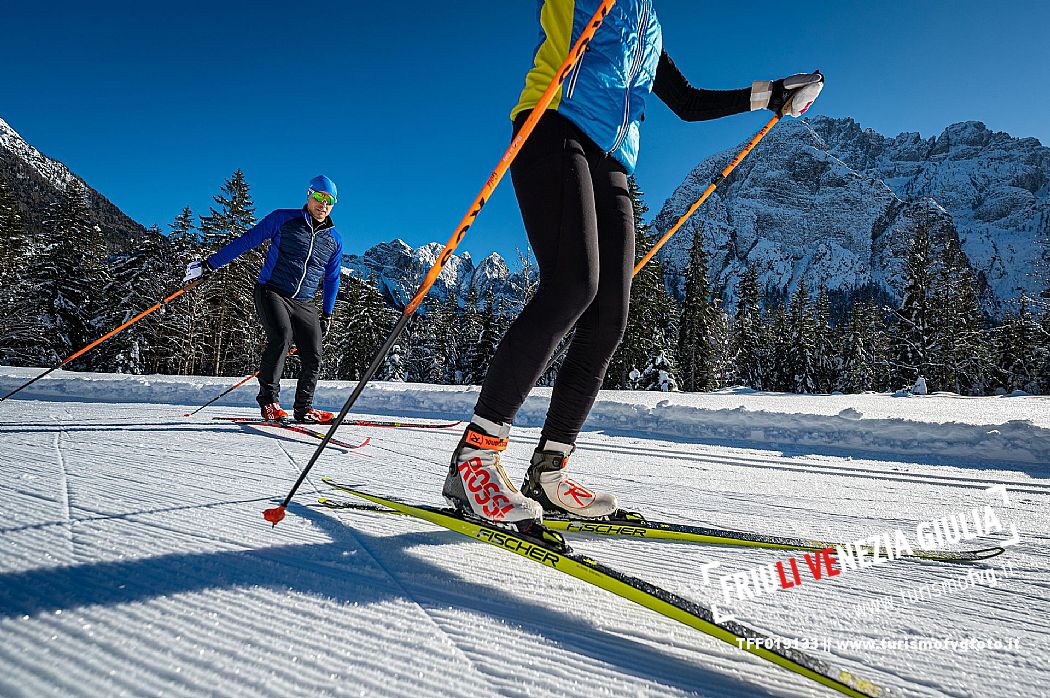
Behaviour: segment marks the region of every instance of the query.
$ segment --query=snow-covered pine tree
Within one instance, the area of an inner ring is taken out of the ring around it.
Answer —
[[[849,393],[868,391],[883,391],[890,388],[887,333],[882,308],[872,300],[853,303],[841,341],[840,373],[837,384],[840,390]]]
[[[766,348],[765,352],[766,360],[764,369],[766,389],[787,392],[792,390],[794,385],[794,372],[792,359],[790,355],[791,351],[792,333],[787,311],[783,304],[777,304],[772,314],[772,322],[764,322],[762,343]]]
[[[181,296],[169,306],[170,310],[165,321],[165,330],[158,338],[158,354],[162,359],[162,372],[186,375],[204,374],[207,351],[207,337],[210,333],[204,295],[204,286],[196,288]],[[181,283],[183,270],[190,261],[202,259],[206,256],[191,208],[185,207],[169,226],[170,251],[173,257],[174,274],[171,279],[176,283]]]
[[[983,326],[983,311],[980,304],[976,282],[966,255],[954,237],[947,237],[942,252],[942,258],[933,282],[930,296],[931,322],[935,351],[931,359],[931,375],[926,377],[937,389],[948,390],[967,395],[984,395],[989,386],[992,364],[987,338]]]
[[[0,176],[0,308],[4,309],[0,314],[0,363],[9,364],[27,362],[21,358],[35,336],[33,328],[37,326],[36,320],[23,314],[34,304],[30,299],[34,295],[33,284],[29,274],[29,264],[32,251],[30,236],[13,191]]]
[[[18,360],[40,365],[55,364],[100,336],[104,332],[96,322],[104,304],[102,292],[107,280],[106,257],[101,229],[90,221],[85,189],[79,180],[73,179],[44,223],[44,235],[37,253],[30,257],[27,271],[32,283],[31,293],[21,299],[11,311],[27,322],[19,333],[21,340],[17,349]],[[74,370],[90,368],[93,356],[81,361],[73,362],[65,367]]]
[[[667,392],[679,390],[674,374],[674,368],[665,353],[660,351],[643,371],[632,371],[631,378],[631,388],[635,390],[658,391]]]
[[[107,309],[103,314],[107,328],[119,326],[168,295],[177,288],[182,274],[171,243],[157,227],[149,228],[137,248],[113,258],[110,264],[110,278],[103,291]],[[110,371],[133,374],[157,373],[166,362],[161,354],[162,338],[171,332],[168,322],[175,313],[164,307],[127,328],[98,348],[96,365]]]
[[[414,316],[408,321],[401,337],[402,354],[406,382],[428,382],[433,364],[428,338],[429,319],[418,309]],[[424,310],[431,302],[428,298],[423,303]]]
[[[755,267],[749,267],[743,276],[738,287],[738,300],[731,338],[731,353],[735,355],[735,376],[734,381],[757,390],[767,389],[764,379],[765,373],[764,361],[768,346],[762,340],[763,330],[760,306],[761,296],[758,284],[758,276]]]
[[[816,346],[816,325],[810,304],[807,285],[804,278],[800,278],[797,289],[791,298],[788,314],[788,330],[790,337],[786,353],[788,364],[788,390],[798,393],[811,393],[817,391]]]
[[[818,288],[818,295],[813,309],[814,331],[814,352],[813,356],[816,391],[822,393],[830,393],[834,388],[837,382],[840,361],[836,349],[835,334],[831,326],[831,309],[829,297],[825,284],[821,282]]]
[[[456,336],[460,311],[454,293],[449,293],[443,301],[429,296],[423,303],[423,311],[413,319],[408,328],[411,332],[406,353],[406,371],[410,381],[437,384],[452,384],[456,359]]]
[[[382,295],[378,290],[375,276],[371,276],[368,280],[354,280],[350,282],[356,287],[348,296],[342,323],[344,342],[341,355],[337,357],[339,367],[337,377],[342,380],[360,380],[389,334],[395,321],[393,314],[385,305]]]
[[[479,341],[482,329],[481,320],[481,313],[478,307],[479,299],[476,288],[472,286],[469,292],[460,316],[460,324],[456,344],[456,354],[454,376],[455,384],[476,384],[472,370],[473,357]]]
[[[730,386],[736,383],[735,351],[732,343],[733,323],[732,316],[722,308],[721,298],[715,298],[714,308],[715,312],[711,341],[713,348],[713,366],[712,385],[714,389]]]
[[[686,271],[685,293],[679,325],[677,344],[678,373],[681,381],[681,389],[688,391],[705,391],[714,387],[714,365],[715,351],[713,342],[717,313],[711,298],[711,292],[707,277],[708,259],[704,246],[702,226],[698,226],[693,239],[688,267]],[[659,356],[666,358],[662,351]]]
[[[493,292],[490,288],[485,294],[484,307],[480,316],[480,330],[478,340],[470,352],[469,371],[469,383],[479,385],[483,383],[490,362],[495,353],[505,328],[497,311],[496,303]]]
[[[929,298],[931,283],[931,252],[928,221],[925,217],[918,221],[906,255],[904,277],[905,284],[902,302],[896,313],[894,364],[894,382],[897,387],[912,386],[919,375],[926,376],[933,374],[930,363],[934,338],[930,325]]]
[[[443,384],[457,384],[461,381],[457,371],[459,363],[459,353],[461,346],[460,334],[462,326],[463,311],[455,294],[451,290],[439,306],[430,337],[439,377],[435,382]]]
[[[241,375],[254,369],[258,359],[258,351],[263,339],[263,333],[254,312],[253,288],[264,258],[266,244],[243,255],[208,277],[199,290],[206,314],[207,348],[204,369],[212,375]],[[255,212],[249,187],[241,170],[237,169],[213,198],[218,207],[210,207],[210,214],[201,218],[199,228],[203,236],[205,252],[209,254],[250,229],[255,223]]]
[[[655,257],[634,278],[631,289],[630,310],[623,338],[611,361],[603,386],[608,389],[629,388],[635,383],[630,376],[632,371],[640,372],[655,361],[661,351],[672,375],[676,375],[675,362],[675,347],[677,343],[676,312],[665,285],[662,265]],[[633,176],[628,179],[628,189],[634,211],[635,247],[637,260],[652,246],[653,240],[649,234],[649,225],[643,223],[643,216],[648,209],[643,200],[643,194]]]
[[[19,208],[18,203],[13,191],[2,177],[0,177],[0,295],[24,277],[26,262],[31,252],[31,243],[28,229]]]
[[[1046,336],[1044,330],[1031,314],[1026,299],[1022,297],[1017,314],[1006,317],[997,332],[998,338],[997,344],[998,366],[1002,387],[1009,392],[1018,390],[1034,394],[1041,392],[1040,378],[1045,358]]]

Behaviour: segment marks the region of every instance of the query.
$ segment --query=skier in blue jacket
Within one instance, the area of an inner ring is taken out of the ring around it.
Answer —
[[[651,92],[685,121],[700,121],[763,108],[798,117],[815,100],[824,80],[820,73],[794,75],[781,80],[754,82],[751,87],[734,90],[708,90],[692,87],[663,50],[661,29],[651,0],[617,0],[513,163],[511,173],[525,228],[539,264],[540,288],[505,334],[491,362],[471,420],[452,458],[442,493],[460,512],[527,531],[542,520],[543,511],[590,519],[609,517],[619,509],[616,496],[587,488],[567,476],[566,465],[625,328],[635,256],[633,208],[628,193],[628,176],[634,171],[639,149],[639,130]],[[517,133],[599,5],[599,0],[538,0],[540,39],[518,104],[510,115]],[[507,444],[513,419],[559,343],[574,325],[576,330],[555,383],[541,437],[520,491],[508,482],[499,459]]]
[[[340,283],[342,240],[329,215],[337,200],[336,183],[322,174],[310,180],[305,207],[298,209],[280,209],[273,211],[252,228],[203,261],[192,261],[187,267],[184,283],[219,268],[266,241],[271,242],[253,293],[256,310],[267,337],[258,377],[260,389],[257,399],[264,419],[277,421],[287,419],[288,415],[279,404],[280,381],[287,353],[294,342],[303,368],[298,379],[293,412],[296,422],[327,423],[332,421],[333,413],[314,408],[312,402],[320,366],[322,341],[331,328],[333,310]],[[322,317],[318,318],[313,299],[323,280]]]

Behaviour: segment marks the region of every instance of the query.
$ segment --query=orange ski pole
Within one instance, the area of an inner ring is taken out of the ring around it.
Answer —
[[[535,107],[534,107],[445,246],[435,263],[426,275],[413,298],[406,306],[399,319],[335,419],[288,494],[279,506],[264,511],[264,518],[275,526],[284,518],[287,506],[352,406],[379,368],[387,354],[438,277],[441,271],[475,220],[565,80],[586,50],[592,38],[616,0],[603,0],[584,29]]]
[[[200,279],[196,279],[111,331],[71,355],[59,363],[1,397],[0,401],[3,401],[68,363],[81,356],[113,336],[135,323],[154,312],[193,288],[199,283]]]
[[[635,266],[633,275],[637,275],[658,251],[678,230],[693,213],[704,203],[720,182],[728,176],[765,136],[781,118],[780,114],[775,114],[767,123],[737,155],[711,182],[702,194],[677,221],[654,245]]]
[[[184,417],[192,416],[248,382],[259,375],[261,368],[218,395],[196,409],[189,413],[184,413]],[[296,347],[292,347],[290,351],[286,355],[286,357],[292,356],[297,351]]]

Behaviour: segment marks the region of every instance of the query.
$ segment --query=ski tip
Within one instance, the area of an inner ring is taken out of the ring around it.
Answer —
[[[269,522],[275,527],[285,516],[285,505],[281,505],[277,507],[268,509],[263,512],[264,519]]]

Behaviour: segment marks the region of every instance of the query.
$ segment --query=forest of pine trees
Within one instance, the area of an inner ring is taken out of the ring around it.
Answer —
[[[623,341],[612,362],[603,387],[616,389],[703,391],[738,385],[760,390],[808,393],[891,391],[909,388],[922,376],[930,390],[979,395],[1009,392],[1050,393],[1050,234],[1037,272],[1044,291],[1038,298],[1022,298],[1015,311],[994,325],[981,310],[977,281],[956,238],[932,233],[920,220],[905,259],[903,300],[890,305],[862,289],[833,305],[826,288],[799,281],[786,295],[760,287],[758,271],[750,268],[737,283],[732,305],[722,306],[723,291],[710,278],[701,225],[694,236],[681,306],[669,294],[660,262],[654,258],[633,280],[630,313]],[[208,213],[197,216],[186,207],[164,231],[152,228],[120,254],[108,254],[101,229],[90,221],[83,187],[75,180],[52,209],[37,240],[31,236],[11,190],[0,180],[0,351],[0,364],[49,367],[179,288],[186,262],[203,258],[256,223],[256,211],[245,176],[239,169],[224,183]],[[264,338],[253,308],[252,287],[266,250],[260,247],[210,276],[206,282],[69,365],[67,369],[118,372],[242,376],[255,371]],[[491,293],[480,299],[474,292],[467,299],[429,297],[386,358],[378,377],[383,380],[478,385],[512,316]],[[332,331],[325,341],[322,378],[358,380],[399,317],[363,270],[344,270]],[[631,178],[637,259],[651,247],[656,237],[642,221],[647,210],[637,183]],[[287,362],[286,377],[294,377],[299,367],[294,357]],[[540,381],[549,385],[558,371],[556,365]]]

